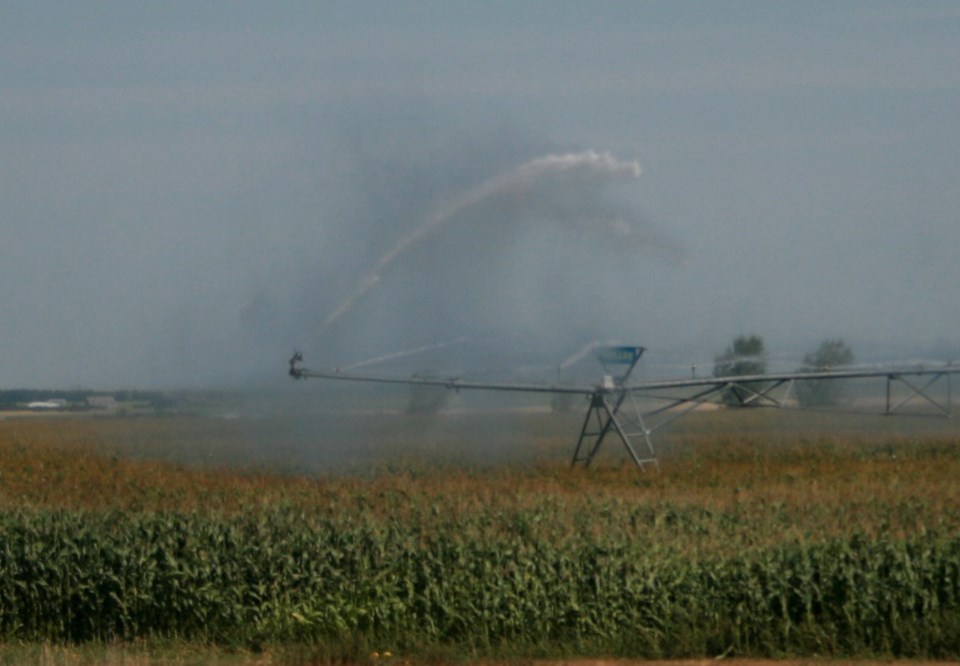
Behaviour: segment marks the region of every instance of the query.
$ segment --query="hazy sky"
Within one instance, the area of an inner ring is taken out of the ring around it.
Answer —
[[[862,357],[949,354],[960,351],[960,4],[953,2],[356,2],[2,2],[0,17],[0,386],[172,386],[282,382],[283,364],[295,346],[317,364],[354,363],[379,354],[467,337],[510,352],[541,347],[562,356],[597,338],[644,343],[653,359],[710,359],[740,333],[763,334],[771,353],[798,358],[826,337],[844,337]],[[500,187],[531,160],[592,152],[643,166],[640,178],[566,172],[508,191]],[[323,325],[396,244],[451,210],[441,227],[404,250],[346,314]]]

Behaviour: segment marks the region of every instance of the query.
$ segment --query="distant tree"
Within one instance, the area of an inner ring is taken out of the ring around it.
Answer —
[[[854,360],[853,350],[840,338],[823,340],[816,351],[806,354],[803,360],[804,365],[802,370],[814,372],[835,369],[852,364]],[[840,379],[802,381],[797,383],[797,399],[802,407],[824,407],[835,406],[840,402],[844,388],[845,382]]]
[[[762,337],[754,335],[737,337],[724,353],[715,357],[714,369],[713,373],[714,377],[739,376],[762,374],[766,373],[766,352]],[[722,395],[723,402],[732,405],[742,405],[753,396],[754,392],[762,390],[764,384],[759,382],[744,385],[744,387],[732,387]]]

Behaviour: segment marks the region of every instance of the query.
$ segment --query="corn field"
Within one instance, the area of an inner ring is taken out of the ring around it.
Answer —
[[[310,520],[294,510],[220,520],[194,515],[44,512],[11,512],[0,522],[0,633],[9,638],[44,641],[126,640],[156,635],[245,645],[294,641],[335,646],[392,646],[401,652],[448,645],[475,652],[554,653],[558,650],[668,657],[732,653],[759,656],[802,654],[956,657],[960,651],[960,539],[936,536],[898,541],[855,537],[815,544],[791,543],[738,556],[693,560],[628,541],[605,543],[578,538],[549,543],[520,532],[493,540],[459,537],[456,533],[426,534],[415,525],[352,525]]]
[[[357,659],[375,649],[410,655],[705,657],[717,655],[960,658],[960,466],[953,440],[896,438],[867,445],[829,440],[770,451],[754,441],[730,442],[666,464],[659,475],[638,475],[635,470],[571,471],[556,465],[477,469],[404,469],[364,477],[308,478],[233,470],[207,470],[125,459],[98,451],[91,425],[46,430],[39,426],[0,426],[0,635],[5,641],[70,642],[171,639],[248,648],[298,644],[331,658]]]

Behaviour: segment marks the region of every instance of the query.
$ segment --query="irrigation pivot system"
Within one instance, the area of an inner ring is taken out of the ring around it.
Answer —
[[[632,382],[629,378],[646,348],[637,346],[598,347],[596,356],[606,370],[601,384],[589,386],[476,382],[453,378],[445,379],[364,375],[332,371],[314,371],[301,366],[302,354],[296,351],[289,361],[289,373],[295,380],[307,378],[415,386],[435,386],[455,390],[479,390],[530,393],[582,395],[589,399],[589,404],[572,457],[572,465],[589,466],[608,437],[618,438],[637,466],[658,465],[652,437],[654,433],[679,418],[706,404],[714,404],[722,398],[727,405],[749,407],[796,408],[792,395],[796,383],[866,379],[885,381],[885,398],[881,410],[870,412],[887,415],[907,414],[949,417],[952,413],[951,376],[960,373],[960,366],[948,365],[908,367],[806,371]],[[919,404],[925,411],[908,411]]]

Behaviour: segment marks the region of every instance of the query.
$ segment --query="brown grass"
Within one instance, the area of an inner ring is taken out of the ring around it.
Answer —
[[[571,470],[562,462],[486,467],[397,465],[370,475],[319,477],[240,467],[197,465],[170,461],[178,437],[192,451],[203,441],[229,440],[231,425],[204,419],[79,419],[0,422],[0,509],[30,508],[238,513],[285,505],[301,508],[314,515],[379,521],[416,519],[428,527],[494,516],[483,529],[510,530],[515,516],[536,517],[536,528],[551,533],[579,530],[636,534],[690,553],[764,546],[783,539],[818,540],[853,532],[898,536],[957,531],[960,521],[960,453],[953,432],[916,436],[903,433],[788,437],[759,432],[750,435],[687,433],[685,453],[663,461],[661,473],[641,472],[631,466]],[[143,459],[143,438],[166,447],[161,460]]]

